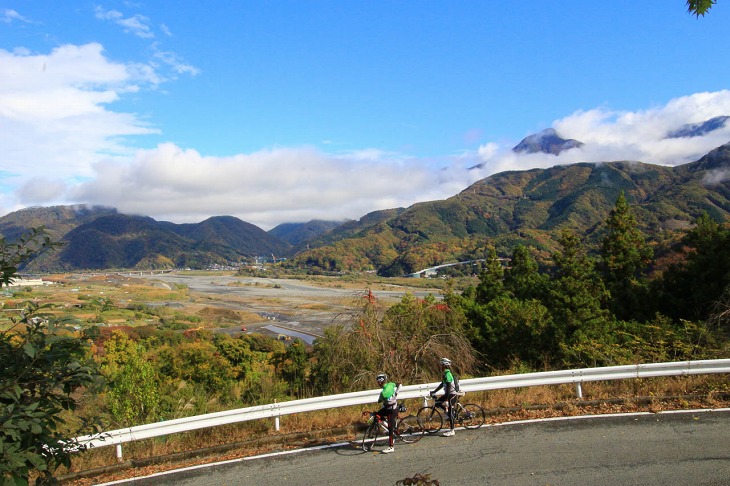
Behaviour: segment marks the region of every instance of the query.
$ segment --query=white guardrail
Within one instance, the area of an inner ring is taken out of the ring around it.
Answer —
[[[91,448],[117,445],[117,460],[122,461],[122,443],[246,421],[274,418],[278,431],[279,417],[291,414],[372,403],[376,403],[380,389],[282,402],[237,409],[130,427],[76,438],[79,445]],[[576,384],[578,398],[582,398],[581,382],[601,381],[668,376],[678,376],[721,373],[730,373],[730,359],[718,359],[590,368],[487,377],[460,380],[461,391],[466,392],[562,384]],[[439,383],[434,383],[401,386],[398,399],[426,398]]]

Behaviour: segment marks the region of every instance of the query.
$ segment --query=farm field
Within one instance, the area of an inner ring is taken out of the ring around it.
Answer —
[[[328,326],[335,324],[347,324],[370,293],[383,304],[389,305],[399,301],[407,292],[422,298],[430,294],[439,297],[441,291],[436,288],[423,288],[423,283],[413,279],[414,286],[403,284],[403,279],[394,284],[361,280],[342,280],[334,278],[301,279],[289,278],[243,277],[229,272],[113,273],[52,275],[42,277],[43,285],[24,285],[22,280],[5,295],[4,310],[6,315],[4,321],[12,314],[12,302],[30,300],[42,305],[48,305],[47,312],[76,319],[80,321],[110,326],[135,326],[154,325],[157,318],[138,311],[142,307],[155,309],[158,316],[180,315],[191,316],[190,327],[231,334],[258,332],[270,335],[284,334],[302,338],[310,344]]]

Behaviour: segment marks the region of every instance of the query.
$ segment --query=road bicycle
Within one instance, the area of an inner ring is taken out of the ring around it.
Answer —
[[[417,422],[422,429],[424,434],[437,434],[442,428],[444,424],[444,420],[448,421],[445,408],[440,404],[436,404],[434,396],[426,398],[434,401],[434,405],[427,405],[419,409],[416,416]],[[481,406],[471,403],[462,404],[458,399],[453,408],[454,418],[454,424],[459,425],[467,429],[476,429],[482,426],[485,422],[486,418],[485,413]]]
[[[364,412],[363,415],[368,417],[368,425],[362,436],[361,446],[364,451],[370,451],[376,443],[386,445],[388,444],[389,433],[387,423],[387,418],[379,416],[376,412]],[[396,419],[396,423],[394,435],[394,440],[406,443],[414,443],[421,439],[423,432],[415,415],[400,416],[407,411],[407,407],[401,404],[398,409],[398,415]]]

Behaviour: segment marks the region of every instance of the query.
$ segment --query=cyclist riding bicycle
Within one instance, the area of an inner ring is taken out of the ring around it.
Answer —
[[[459,394],[457,387],[457,383],[451,369],[451,361],[447,358],[441,358],[440,365],[443,372],[442,381],[435,390],[429,393],[433,397],[437,392],[443,388],[444,392],[440,397],[435,400],[435,406],[445,409],[449,418],[450,429],[442,434],[446,437],[455,435],[453,408],[457,401]]]
[[[387,382],[387,376],[384,372],[377,375],[376,380],[382,390],[378,399],[378,403],[382,403],[382,408],[376,412],[376,415],[382,419],[387,420],[389,436],[389,447],[383,450],[382,453],[389,453],[394,452],[394,434],[398,413],[397,394],[401,387],[401,383],[397,384],[393,382]]]

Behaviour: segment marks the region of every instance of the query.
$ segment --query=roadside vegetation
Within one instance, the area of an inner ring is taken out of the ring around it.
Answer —
[[[45,287],[9,287],[20,263],[40,251],[52,250],[54,244],[37,232],[16,243],[0,241],[4,296],[0,329],[1,360],[6,372],[0,379],[0,414],[4,425],[0,437],[1,470],[6,484],[25,484],[32,478],[43,484],[59,473],[92,467],[107,459],[113,464],[113,448],[73,455],[60,446],[50,452],[42,447],[85,434],[247,406],[374,388],[374,375],[383,370],[393,379],[406,384],[438,381],[438,357],[450,356],[460,378],[557,369],[729,357],[730,343],[730,229],[704,215],[670,247],[652,248],[638,229],[631,209],[622,194],[605,224],[601,247],[589,248],[575,232],[563,231],[557,250],[546,258],[525,246],[516,247],[506,265],[492,246],[484,247],[485,257],[472,274],[457,278],[407,280],[441,292],[422,299],[409,294],[394,304],[377,298],[377,287],[401,284],[393,279],[348,276],[340,279],[309,276],[324,285],[340,285],[360,289],[348,322],[330,325],[312,347],[297,339],[285,342],[258,333],[222,332],[256,316],[198,301],[186,287],[162,288],[132,279],[107,276],[90,277],[56,276],[56,284]],[[585,386],[584,397],[594,399],[673,395],[711,398],[729,391],[727,376]],[[127,454],[166,453],[271,434],[271,423],[244,424],[127,446]],[[559,413],[571,412],[574,391],[563,386],[549,389],[502,391],[473,397],[495,413],[526,413],[539,404],[569,403]],[[284,419],[282,433],[348,426],[358,419],[360,410],[341,410]],[[183,301],[195,304],[176,308],[166,304]]]

